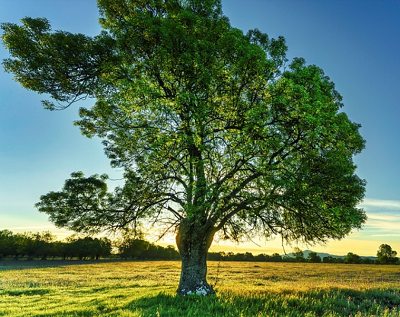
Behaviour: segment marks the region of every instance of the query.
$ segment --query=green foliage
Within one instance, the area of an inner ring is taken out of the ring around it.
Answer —
[[[351,252],[349,252],[346,257],[344,261],[344,263],[349,264],[357,264],[361,263],[361,257],[358,255]]]
[[[143,251],[148,250],[150,246],[149,242],[144,240],[130,237],[125,237],[123,240],[118,243],[118,249],[121,257],[124,258],[130,258],[128,257],[134,258],[140,255]]]
[[[27,237],[28,243],[28,255],[39,256],[44,260],[46,259],[48,255],[50,255],[54,254],[53,250],[53,246],[52,242],[54,241],[56,237],[49,231],[46,232],[33,234],[29,237],[30,236]],[[33,242],[31,244],[31,246],[29,242]]]
[[[40,212],[48,213],[50,219],[59,227],[67,227],[78,232],[95,233],[110,229],[122,228],[126,230],[131,225],[135,229],[138,220],[148,215],[139,209],[140,203],[143,199],[146,199],[148,194],[146,185],[132,176],[123,188],[117,187],[112,194],[107,192],[106,175],[93,175],[86,178],[82,172],[76,172],[71,174],[71,179],[66,180],[65,184],[61,191],[57,192],[51,192],[40,197],[41,200],[35,205]],[[132,182],[136,182],[134,186]]]
[[[168,260],[177,260],[181,258],[178,252],[174,247],[170,245],[166,247],[160,246],[143,239],[140,235],[136,235],[135,232],[126,231],[122,237],[114,241],[113,245],[118,249],[118,256],[124,259],[128,259],[129,258],[133,259],[146,260],[161,260],[159,259]]]
[[[305,262],[304,254],[302,250],[300,248],[296,247],[295,246],[293,253],[293,255],[296,261],[299,262]]]
[[[13,58],[3,60],[3,66],[6,71],[15,74],[15,78],[24,88],[35,91],[41,94],[47,93],[58,102],[67,102],[67,106],[56,105],[51,101],[47,100],[43,101],[44,107],[50,110],[61,109],[66,107],[73,102],[88,97],[93,97],[101,84],[98,77],[100,64],[106,63],[105,59],[110,53],[105,43],[110,39],[103,33],[93,39],[82,34],[72,34],[68,32],[60,31],[52,32],[48,19],[24,17],[21,21],[21,26],[11,23],[4,23],[0,26],[4,32],[2,36],[3,42]]]
[[[12,255],[16,253],[16,245],[15,240],[11,231],[7,230],[1,230],[0,233],[0,259],[5,256]]]
[[[78,257],[79,260],[83,260],[87,258],[95,259],[97,260],[101,257],[109,257],[111,253],[112,248],[112,244],[111,240],[105,237],[100,238],[96,238],[88,237],[80,238],[73,236],[68,238],[68,243],[64,244],[63,253],[63,258],[70,257]]]
[[[44,260],[45,260],[48,255],[54,255],[53,244],[55,237],[50,231],[40,233],[38,232],[34,234],[30,232],[29,233],[19,234],[14,235],[11,231],[7,230],[2,230],[0,233],[0,258],[10,256],[15,256],[16,260],[20,256],[39,257]]]
[[[396,258],[397,252],[393,250],[392,250],[391,246],[387,244],[381,244],[377,252],[378,262],[381,264],[393,264],[397,262],[398,260],[397,256]]]
[[[0,231],[0,260],[12,256],[17,260],[27,256],[29,260],[40,258],[42,260],[46,260],[49,256],[54,260],[55,258],[64,260],[69,259],[90,260],[98,260],[101,258],[110,258],[114,245],[118,248],[118,256],[125,259],[129,258],[142,259],[165,260],[180,259],[179,254],[173,246],[162,247],[141,239],[127,235],[122,239],[112,241],[106,237],[94,238],[89,236],[83,237],[74,234],[66,239],[66,241],[54,241],[56,237],[49,232],[35,233],[14,234],[8,230]]]
[[[315,263],[320,263],[321,261],[321,257],[315,252],[311,252],[309,253],[307,258],[308,262]]]

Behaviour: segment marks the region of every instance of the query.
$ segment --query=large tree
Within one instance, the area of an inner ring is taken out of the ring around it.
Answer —
[[[359,125],[351,122],[341,108],[341,97],[330,80],[321,69],[298,58],[289,62],[285,55],[287,49],[284,38],[272,39],[258,30],[251,30],[246,34],[232,26],[222,12],[220,0],[98,0],[103,31],[95,37],[52,30],[47,19],[24,18],[21,25],[6,23],[2,25],[4,43],[12,56],[2,64],[25,88],[50,95],[55,102],[48,100],[43,102],[47,109],[62,109],[83,98],[89,97],[96,101],[91,109],[80,108],[80,120],[75,123],[87,137],[100,136],[112,166],[125,169],[126,184],[111,192],[107,192],[106,175],[86,177],[81,173],[73,173],[62,190],[42,196],[37,206],[40,211],[47,213],[56,225],[79,231],[93,232],[137,226],[143,220],[165,225],[176,233],[176,241],[182,260],[182,270],[178,293],[184,295],[193,293],[210,294],[213,290],[206,280],[206,254],[215,236],[237,241],[257,235],[271,236],[280,235],[285,242],[300,241],[311,243],[323,243],[330,239],[341,239],[366,221],[365,213],[356,206],[363,199],[365,183],[355,173],[353,157],[364,148],[364,141],[358,131]]]

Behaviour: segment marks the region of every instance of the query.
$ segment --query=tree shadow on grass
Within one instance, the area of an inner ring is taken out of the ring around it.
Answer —
[[[166,317],[184,317],[188,316],[195,317],[213,316],[217,317],[238,316],[249,317],[260,316],[309,316],[399,316],[400,310],[400,290],[383,290],[375,289],[364,291],[359,291],[348,289],[337,289],[333,288],[328,290],[313,290],[306,292],[289,291],[279,292],[250,293],[241,295],[225,292],[210,297],[192,296],[184,297],[163,293],[150,297],[144,297],[133,301],[124,308],[136,312],[145,317],[155,316]]]
[[[171,317],[188,316],[194,317],[201,316],[224,316],[224,306],[219,297],[214,295],[205,297],[195,295],[186,297],[175,295],[161,293],[155,296],[143,297],[133,301],[127,305],[126,309],[139,312],[143,316],[167,316]]]
[[[16,296],[34,296],[38,295],[43,296],[43,295],[51,293],[53,291],[46,289],[38,289],[18,290],[1,290],[0,288],[0,297],[1,295]]]
[[[39,260],[27,260],[23,259],[18,261],[6,260],[0,261],[0,271],[21,270],[25,269],[40,268],[60,267],[65,266],[83,265],[90,264],[115,263],[113,262],[127,262],[119,259],[101,260],[47,260],[43,261]]]

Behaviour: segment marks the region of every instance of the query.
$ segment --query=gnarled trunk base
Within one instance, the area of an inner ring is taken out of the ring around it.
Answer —
[[[206,279],[207,272],[206,255],[201,257],[194,256],[186,257],[182,257],[182,263],[181,276],[179,286],[177,292],[180,295],[186,296],[187,295],[202,295],[204,296],[216,293],[211,286]]]
[[[207,274],[207,253],[213,239],[214,232],[207,232],[199,228],[190,228],[184,223],[182,223],[179,228],[176,240],[178,248],[180,252],[182,262],[180,282],[177,291],[178,294],[183,296],[190,295],[200,295],[204,296],[216,293],[208,282],[206,278]]]

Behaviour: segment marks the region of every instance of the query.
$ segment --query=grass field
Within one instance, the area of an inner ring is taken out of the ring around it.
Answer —
[[[48,261],[46,262],[0,262],[0,316],[167,316],[171,317],[188,316],[252,316],[400,316],[400,266],[326,264],[213,262],[209,262],[209,282],[216,285],[217,295],[204,298],[196,296],[181,298],[174,295],[179,280],[180,262],[121,262],[83,263]]]

